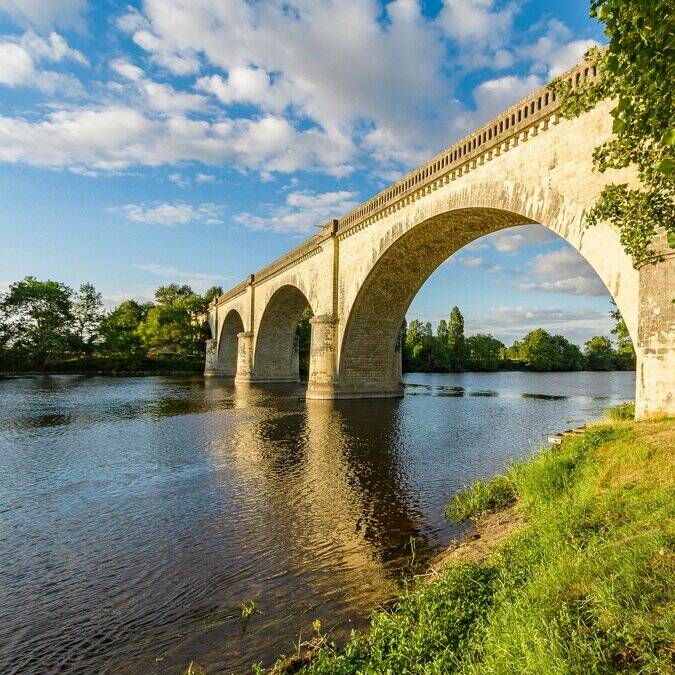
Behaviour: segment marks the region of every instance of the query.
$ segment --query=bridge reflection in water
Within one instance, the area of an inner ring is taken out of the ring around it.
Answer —
[[[424,516],[408,484],[401,454],[401,401],[397,399],[374,401],[305,401],[303,387],[288,385],[233,385],[228,380],[205,380],[204,401],[224,414],[202,416],[208,454],[217,471],[218,485],[227,499],[221,519],[213,518],[217,539],[223,542],[224,578],[216,579],[208,600],[226,620],[206,636],[199,631],[180,645],[180,653],[204,653],[204,640],[215,643],[211,657],[228,669],[244,668],[254,654],[274,654],[290,651],[289,634],[310,633],[313,620],[320,616],[336,637],[346,637],[351,629],[364,623],[364,617],[377,605],[395,595],[404,577],[411,575],[413,560],[420,566],[433,548],[425,534]],[[239,603],[254,598],[262,611],[242,634],[241,621],[228,619],[239,614]],[[231,519],[240,510],[247,529]]]

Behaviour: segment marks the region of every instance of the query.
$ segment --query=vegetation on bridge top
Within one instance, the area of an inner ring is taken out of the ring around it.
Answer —
[[[642,422],[616,421],[591,426],[586,433],[511,466],[504,474],[472,486],[451,501],[447,513],[450,518],[475,520],[486,541],[470,541],[447,556],[452,560],[430,581],[421,581],[410,587],[391,609],[374,612],[369,633],[354,632],[347,643],[337,648],[315,620],[315,635],[291,657],[282,659],[268,671],[256,665],[257,673],[297,672],[336,675],[358,673],[553,673],[672,673],[675,626],[675,461],[675,418]],[[510,533],[498,540],[484,524],[491,518],[512,524]]]
[[[637,263],[651,259],[656,252],[653,244],[656,233],[665,232],[669,246],[675,249],[675,95],[675,44],[673,25],[673,3],[669,0],[591,0],[591,15],[604,23],[609,44],[606,50],[591,49],[585,58],[599,68],[600,78],[585,80],[578,89],[562,78],[552,83],[552,88],[561,95],[561,115],[574,117],[590,109],[603,99],[616,100],[617,104],[612,111],[614,139],[596,148],[593,158],[595,167],[599,172],[635,165],[641,184],[639,188],[631,189],[625,184],[608,184],[587,216],[587,224],[592,225],[606,220],[620,229],[622,246]]]

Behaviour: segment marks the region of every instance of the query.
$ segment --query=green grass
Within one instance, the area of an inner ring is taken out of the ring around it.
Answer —
[[[460,563],[447,568],[437,581],[412,587],[390,610],[374,612],[369,633],[355,633],[343,648],[321,647],[301,672],[334,674],[361,673],[470,673],[474,674],[663,673],[675,672],[675,464],[674,455],[675,419],[636,423],[621,421],[591,427],[584,435],[568,438],[560,447],[542,450],[534,459],[511,466],[505,475],[473,485],[449,504],[448,515],[460,519],[473,518],[513,503],[527,523],[510,535],[485,563]]]
[[[631,401],[626,403],[609,408],[606,412],[609,419],[617,421],[622,420],[633,420],[635,417],[635,404]]]
[[[496,476],[488,480],[477,480],[452,499],[446,508],[445,515],[447,519],[455,521],[473,520],[490,512],[508,507],[516,501],[515,485],[510,474]]]

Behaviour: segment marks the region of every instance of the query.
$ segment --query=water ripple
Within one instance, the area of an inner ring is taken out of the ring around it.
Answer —
[[[208,666],[210,672],[247,672],[251,663],[289,650],[299,631],[307,632],[317,617],[339,637],[362,624],[368,612],[391,596],[411,569],[412,546],[421,562],[457,531],[441,518],[446,500],[467,481],[493,472],[542,441],[548,433],[601,414],[602,408],[630,397],[635,384],[630,373],[576,374],[466,374],[452,375],[409,375],[404,400],[305,402],[302,389],[278,387],[240,389],[200,378],[87,378],[68,375],[0,380],[0,551],[3,563],[0,591],[0,673],[181,673],[192,658]],[[240,604],[254,599],[260,609],[243,631]]]

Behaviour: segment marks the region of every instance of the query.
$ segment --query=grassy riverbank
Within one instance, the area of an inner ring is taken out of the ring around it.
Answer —
[[[562,446],[542,450],[532,459],[516,464],[492,480],[475,483],[448,505],[447,516],[455,520],[473,520],[481,537],[455,547],[434,579],[416,584],[389,610],[374,613],[369,633],[354,633],[346,645],[336,650],[317,625],[315,636],[296,657],[279,661],[271,672],[342,673],[602,673],[614,672],[665,673],[675,669],[675,418],[641,422],[617,419],[590,427],[584,435],[567,439]]]

